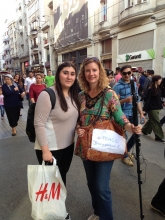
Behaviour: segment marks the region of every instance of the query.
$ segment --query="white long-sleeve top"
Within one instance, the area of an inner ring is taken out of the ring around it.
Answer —
[[[43,90],[40,94],[37,101],[35,111],[34,123],[36,134],[35,149],[37,149],[41,150],[42,145],[43,146],[47,146],[48,144],[49,150],[56,150],[63,149],[72,144],[74,140],[75,131],[78,115],[78,111],[75,104],[73,105],[70,97],[66,97],[66,101],[68,105],[68,111],[66,112],[63,111],[60,105],[59,98],[54,86],[51,87],[55,92],[56,96],[56,100],[55,107],[52,111],[51,108],[51,104],[49,94]]]

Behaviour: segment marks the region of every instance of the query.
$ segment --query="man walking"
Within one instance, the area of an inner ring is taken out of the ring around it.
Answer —
[[[133,123],[132,103],[131,82],[130,78],[132,77],[131,67],[130,65],[126,65],[121,68],[121,79],[114,85],[113,90],[115,91],[119,98],[121,104],[122,110],[130,122],[131,123]],[[130,151],[134,145],[135,144],[134,135],[132,135],[128,141],[127,144],[127,148],[128,152],[124,157],[122,160],[123,163],[129,166],[133,166],[133,157]],[[137,101],[137,108],[140,114],[140,119],[145,118],[143,114],[142,108],[139,99]],[[138,89],[136,83],[137,82],[134,82],[135,90],[137,96],[138,98]]]
[[[122,76],[121,77],[121,72],[120,67],[116,67],[116,72],[115,79],[115,83],[116,83],[120,80]]]
[[[55,81],[55,76],[52,76],[52,71],[50,70],[49,69],[48,74],[45,78],[45,81],[46,87],[50,87],[50,86],[54,85]]]
[[[36,82],[36,80],[32,71],[29,71],[28,76],[25,80],[24,85],[26,96],[27,99],[29,103],[29,107],[30,105],[29,91],[31,84],[32,84]]]
[[[143,84],[143,89],[142,93],[144,98],[145,99],[147,92],[147,91],[150,86],[152,82],[152,77],[154,74],[154,70],[147,70],[146,76],[147,76],[145,79],[144,86]]]

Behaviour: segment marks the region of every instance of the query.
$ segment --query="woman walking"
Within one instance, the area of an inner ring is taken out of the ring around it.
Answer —
[[[55,108],[51,110],[51,104],[49,94],[45,91],[41,92],[36,103],[35,116],[34,121],[36,136],[35,149],[39,164],[41,164],[42,160],[52,162],[52,155],[57,160],[57,164],[59,168],[63,182],[66,186],[66,175],[69,169],[72,160],[74,148],[74,137],[77,120],[79,111],[78,90],[77,76],[76,69],[73,63],[65,62],[58,66],[56,74],[56,82],[54,86],[50,87],[55,93],[56,99]],[[70,219],[69,214],[65,219]]]
[[[15,136],[16,134],[16,127],[19,119],[20,111],[20,104],[21,106],[20,98],[22,98],[25,96],[25,92],[18,86],[13,81],[13,77],[9,74],[8,74],[4,76],[5,78],[5,84],[2,85],[2,90],[4,97],[4,105],[7,117],[10,125],[12,129],[12,136]]]
[[[143,110],[148,113],[148,115],[149,119],[143,127],[142,129],[142,133],[145,135],[151,134],[152,130],[154,132],[155,136],[155,141],[162,142],[160,143],[165,143],[164,139],[163,141],[164,135],[160,121],[159,117],[159,113],[160,111],[163,107],[161,97],[161,92],[159,88],[159,86],[161,83],[162,79],[160,75],[154,75],[152,78],[152,82],[151,86],[148,90],[147,92],[146,99]]]
[[[120,126],[125,128],[128,131],[132,133],[134,132],[140,134],[141,130],[141,126],[134,127],[128,120],[124,114],[121,109],[120,103],[117,96],[115,92],[109,88],[107,88],[109,83],[104,69],[101,63],[98,58],[94,57],[85,59],[80,70],[79,78],[79,82],[81,87],[83,91],[79,95],[80,105],[80,119],[78,124],[77,129],[78,136],[83,138],[85,131],[81,126],[88,126],[94,120],[97,115],[98,109],[102,102],[102,98],[104,97],[103,107],[101,112],[100,119],[103,120],[109,120],[111,114],[114,119]],[[83,164],[85,169],[89,191],[90,191],[92,199],[92,204],[94,211],[94,215],[93,213],[87,220],[113,220],[112,205],[111,192],[109,187],[110,175],[113,164],[113,161],[100,162],[96,162],[88,160],[83,160]]]
[[[47,87],[45,86],[47,85],[43,84],[42,74],[41,73],[37,73],[36,76],[36,83],[34,83],[30,86],[29,95],[31,103],[35,103],[37,101],[38,97],[42,90],[43,90]]]

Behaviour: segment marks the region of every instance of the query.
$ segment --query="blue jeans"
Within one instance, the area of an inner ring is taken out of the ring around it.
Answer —
[[[92,200],[92,205],[94,210],[94,214],[100,217],[100,220],[113,220],[112,203],[110,187],[109,183],[110,179],[110,175],[113,164],[114,161],[102,162],[96,162],[88,160],[83,161],[83,162],[86,174],[88,187],[91,194]]]
[[[4,117],[4,106],[2,105],[0,105],[1,115],[1,117]]]
[[[131,135],[130,139],[127,141],[127,151],[130,152],[130,151],[135,144],[135,140],[134,135],[135,134]],[[131,116],[127,116],[127,119],[131,122],[129,123],[133,123],[133,117]],[[124,157],[124,158],[128,157],[128,155],[127,153]],[[127,140],[128,138],[127,133],[126,135]]]

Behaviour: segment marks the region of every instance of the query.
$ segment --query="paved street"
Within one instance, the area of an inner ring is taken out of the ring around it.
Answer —
[[[16,137],[11,137],[11,130],[5,117],[5,121],[0,121],[0,199],[0,220],[31,220],[31,206],[27,190],[27,164],[37,164],[37,160],[33,148],[33,144],[29,142],[25,134],[25,126],[27,107],[27,103],[25,103],[25,107],[22,111],[23,115],[20,119]],[[136,220],[140,219],[138,190],[136,166],[129,168],[119,161],[115,161],[111,176],[111,186],[113,201],[114,220]],[[142,186],[143,210],[146,220],[160,220],[165,218],[150,209],[150,201],[156,192],[159,185],[165,176],[165,170],[164,149],[165,145],[153,141],[153,136],[147,137],[142,135],[141,139],[143,156],[145,159],[141,167],[143,171],[142,178],[145,182]],[[71,216],[72,220],[85,220],[92,214],[92,210],[90,196],[87,188],[85,175],[81,160],[78,157],[74,156],[70,171],[68,172],[67,185],[68,194],[67,201],[67,209]],[[165,115],[164,109],[160,114]]]

